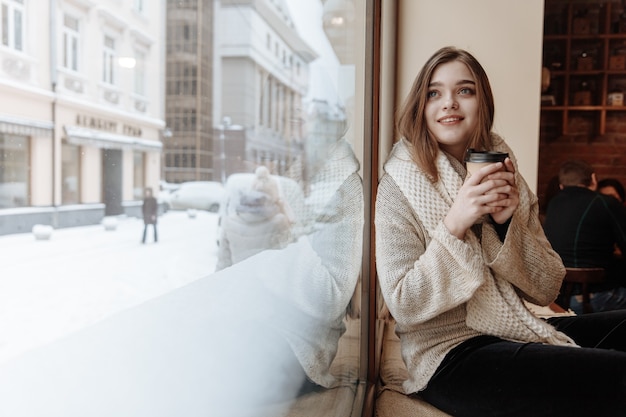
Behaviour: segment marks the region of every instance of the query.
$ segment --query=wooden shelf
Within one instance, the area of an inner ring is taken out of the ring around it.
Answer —
[[[545,18],[546,23],[543,46],[543,65],[550,70],[550,89],[546,94],[554,97],[554,104],[541,104],[542,117],[552,117],[561,115],[561,135],[576,134],[570,131],[571,115],[589,118],[596,128],[596,134],[602,135],[606,133],[606,122],[607,112],[626,112],[626,106],[608,105],[608,94],[618,88],[626,95],[626,69],[612,69],[610,65],[612,55],[624,55],[626,61],[626,22],[620,4],[609,1],[605,2],[584,3],[572,1],[545,0]],[[583,69],[578,69],[586,61],[591,65]],[[584,89],[588,91],[584,97],[577,93]],[[588,58],[578,61],[584,51]],[[625,20],[622,25],[618,23],[619,18]]]

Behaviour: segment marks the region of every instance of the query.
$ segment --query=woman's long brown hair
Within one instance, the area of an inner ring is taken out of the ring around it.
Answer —
[[[403,105],[399,110],[397,127],[399,134],[413,145],[412,156],[416,164],[436,181],[438,180],[438,173],[436,165],[436,159],[439,149],[437,141],[427,129],[424,113],[429,87],[433,72],[441,64],[453,61],[459,61],[465,64],[476,81],[476,92],[478,103],[478,127],[468,141],[468,147],[483,150],[489,150],[491,143],[491,131],[493,124],[495,107],[491,87],[485,71],[476,58],[467,51],[453,47],[444,47],[433,54],[425,64],[418,75]]]

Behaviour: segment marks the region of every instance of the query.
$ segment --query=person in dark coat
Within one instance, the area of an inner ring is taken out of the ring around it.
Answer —
[[[153,195],[152,188],[146,188],[145,192],[145,196],[143,202],[142,209],[144,224],[144,228],[142,240],[142,244],[145,244],[148,226],[148,225],[152,225],[154,233],[154,240],[155,244],[158,241],[157,236],[157,216],[158,204],[156,199]]]
[[[607,283],[593,286],[591,303],[594,311],[606,311],[626,308],[626,264],[622,256],[615,256],[616,247],[623,254],[626,249],[626,213],[618,199],[597,192],[598,184],[594,170],[589,164],[583,161],[566,161],[560,168],[559,174],[560,190],[549,202],[544,223],[545,233],[553,248],[560,256],[566,267],[598,267],[606,269]],[[572,297],[570,306],[577,314],[582,312],[581,303],[576,297]]]

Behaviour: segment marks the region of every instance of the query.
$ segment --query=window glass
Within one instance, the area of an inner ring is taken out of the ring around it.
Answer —
[[[141,96],[145,95],[145,62],[146,58],[144,53],[140,51],[135,51],[135,65],[134,69],[135,73],[134,85],[135,93]]]
[[[143,13],[145,10],[145,5],[143,0],[134,0],[134,5],[135,11],[139,13]]]
[[[78,71],[79,35],[79,20],[67,14],[64,17],[63,44],[63,66],[74,71]]]
[[[135,200],[140,200],[144,197],[145,178],[144,153],[136,151],[133,154],[133,196]]]
[[[80,148],[81,147],[65,143],[62,146],[62,168],[61,172],[62,180],[62,204],[75,204],[79,203],[79,196],[80,166],[79,162],[80,154]]]
[[[5,260],[0,275],[0,396],[3,409],[19,409],[23,415],[174,415],[256,415],[261,406],[270,415],[350,415],[362,398],[366,372],[367,279],[369,223],[369,136],[365,80],[366,2],[303,0],[172,0],[159,2],[107,0],[50,1],[51,15],[24,12],[34,4],[2,0],[2,41],[25,50],[28,73],[0,75],[0,107],[0,252]],[[16,382],[35,369],[38,378],[23,391]]]
[[[23,49],[22,40],[23,27],[22,26],[22,11],[17,9],[13,11],[14,17],[13,21],[14,23],[14,48],[21,51]]]
[[[105,83],[114,84],[115,82],[114,76],[116,63],[115,60],[115,40],[109,36],[104,36],[103,55],[103,80]]]
[[[2,41],[3,45],[8,46],[9,44],[9,9],[8,5],[7,5],[3,3],[2,6]]]
[[[5,134],[0,134],[0,209],[5,208],[22,207],[29,204],[28,188],[29,172],[29,161],[28,156],[29,152],[28,141],[27,137]]]
[[[23,13],[23,1],[2,1],[2,18],[1,22],[2,26],[2,44],[10,47],[18,51],[23,51]]]

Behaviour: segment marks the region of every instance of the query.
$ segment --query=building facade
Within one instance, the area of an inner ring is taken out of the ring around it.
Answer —
[[[165,9],[162,2],[102,0],[51,0],[46,2],[31,0],[2,0],[2,43],[0,47],[0,184],[0,234],[29,231],[35,222],[60,227],[94,223],[106,216],[119,215],[137,210],[145,187],[158,188],[161,175],[161,138],[164,127],[163,72],[164,52],[161,45]]]
[[[309,87],[309,64],[318,57],[317,52],[310,46],[296,29],[284,0],[222,0],[218,12],[217,27],[219,36],[217,40],[219,89],[216,93],[219,104],[214,110],[214,119],[220,123],[216,126],[216,136],[222,140],[216,141],[215,166],[227,175],[234,172],[251,171],[258,165],[268,166],[274,174],[283,174],[294,159],[301,155],[303,147],[303,121],[305,109],[304,99]],[[226,148],[232,152],[221,152]]]

